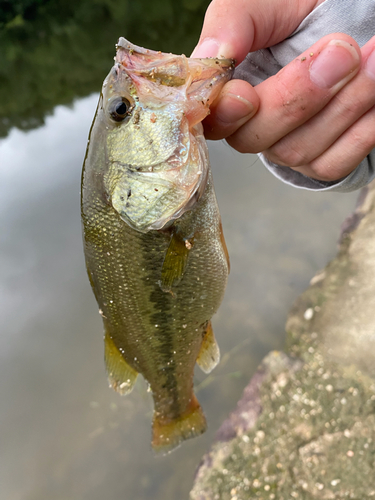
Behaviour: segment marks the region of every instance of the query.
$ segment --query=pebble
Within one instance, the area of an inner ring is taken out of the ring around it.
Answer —
[[[309,308],[305,311],[304,315],[304,319],[307,320],[311,320],[313,318],[314,312],[313,308]]]

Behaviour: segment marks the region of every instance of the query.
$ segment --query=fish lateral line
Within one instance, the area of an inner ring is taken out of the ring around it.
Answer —
[[[118,43],[115,63],[104,82],[98,106],[91,129],[83,167],[81,204],[85,255],[88,275],[101,313],[105,331],[104,342],[105,365],[110,386],[121,395],[131,393],[139,372],[151,386],[154,408],[152,447],[157,454],[166,454],[185,440],[202,434],[206,428],[206,419],[193,391],[194,369],[196,364],[208,374],[219,361],[220,355],[210,321],[222,301],[227,281],[229,261],[220,222],[220,216],[213,186],[207,146],[201,123],[209,111],[209,107],[233,73],[233,62],[228,60],[192,59],[182,55],[166,54],[138,47],[121,38]]]

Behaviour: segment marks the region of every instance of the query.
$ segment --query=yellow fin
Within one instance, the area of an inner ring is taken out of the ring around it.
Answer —
[[[109,384],[114,390],[122,395],[125,395],[131,392],[135,384],[138,373],[128,364],[107,332],[105,335],[105,362]]]
[[[229,254],[224,236],[222,224],[222,222],[220,219],[219,233],[220,231],[220,239],[224,253],[228,267],[228,274],[230,271],[230,261]]]
[[[185,440],[198,436],[205,432],[206,428],[206,420],[201,407],[194,394],[193,395],[188,410],[179,417],[169,422],[165,423],[154,414],[153,425],[153,430],[152,449],[158,454],[165,454],[177,447]]]
[[[184,273],[187,263],[188,255],[193,243],[192,239],[188,240],[183,238],[176,232],[174,232],[171,239],[163,264],[161,275],[161,283],[160,285],[163,291],[170,292],[172,289],[173,285],[177,284],[181,279]]]
[[[204,373],[209,373],[216,367],[220,360],[220,351],[213,332],[211,321],[209,321],[207,325],[206,331],[204,335],[199,353],[196,361],[198,365]]]

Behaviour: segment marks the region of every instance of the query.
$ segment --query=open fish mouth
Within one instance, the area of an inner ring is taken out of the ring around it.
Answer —
[[[116,45],[116,54],[115,61],[122,64],[127,67],[137,67],[137,61],[139,61],[138,67],[146,70],[149,62],[153,67],[156,61],[160,61],[168,59],[177,60],[181,58],[189,59],[189,61],[203,61],[209,65],[219,65],[223,70],[228,69],[234,70],[235,61],[234,59],[198,58],[187,58],[183,55],[175,55],[171,53],[164,53],[160,51],[156,51],[138,46],[130,42],[123,37],[120,37]]]
[[[195,59],[143,49],[121,38],[118,43],[115,64],[105,80],[90,135],[82,175],[81,206],[87,271],[103,319],[106,366],[110,385],[122,395],[131,391],[140,372],[150,385],[154,406],[152,447],[156,452],[165,453],[176,447],[184,440],[200,435],[206,429],[206,419],[193,391],[194,367],[196,363],[207,374],[219,363],[220,355],[210,321],[222,301],[229,270],[229,262],[210,170],[207,147],[201,122],[209,112],[209,107],[233,72],[234,62],[229,60]]]
[[[188,58],[184,55],[177,55],[159,52],[143,48],[133,44],[121,36],[116,46],[117,52],[115,62],[123,68],[135,85],[139,99],[151,102],[172,102],[177,99],[186,101],[185,113],[191,126],[202,121],[209,112],[209,107],[214,101],[218,95],[224,82],[229,81],[233,74],[235,63],[234,59],[222,59],[208,58],[202,59]]]
[[[107,78],[103,90],[103,107],[108,117],[109,131],[107,146],[111,167],[106,178],[107,186],[112,198],[112,204],[123,220],[136,230],[143,232],[162,229],[182,215],[199,201],[204,191],[207,180],[208,155],[202,129],[201,122],[209,113],[209,107],[218,95],[224,83],[233,75],[234,61],[227,59],[190,59],[183,55],[174,55],[145,49],[120,38],[118,42],[114,66]]]

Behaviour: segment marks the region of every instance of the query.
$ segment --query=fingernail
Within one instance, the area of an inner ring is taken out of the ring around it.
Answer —
[[[246,99],[238,95],[233,94],[228,92],[224,94],[218,103],[215,109],[215,117],[222,122],[228,124],[232,124],[242,120],[250,118],[254,111],[254,107],[252,103]]]
[[[211,38],[206,38],[203,42],[197,45],[193,51],[190,57],[195,58],[220,57],[218,58],[228,58],[232,57],[230,51],[230,47],[226,44],[221,44],[218,40]]]
[[[353,46],[346,41],[338,40],[331,40],[323,49],[310,66],[310,78],[313,83],[322,88],[331,88],[340,83],[343,85],[351,78],[352,74],[359,66],[359,55]]]
[[[374,49],[368,58],[366,62],[366,64],[365,68],[366,72],[371,79],[375,80],[375,47]]]

